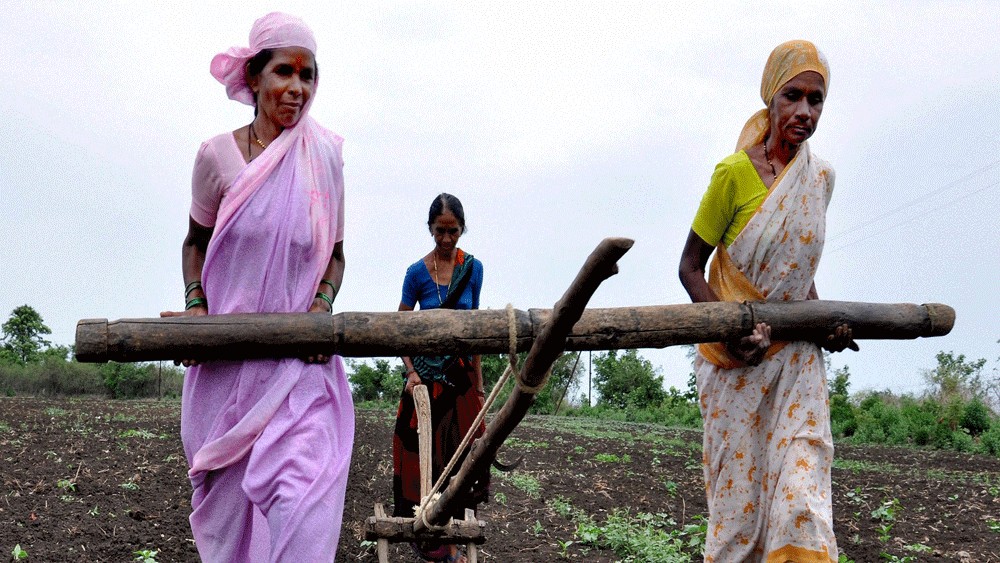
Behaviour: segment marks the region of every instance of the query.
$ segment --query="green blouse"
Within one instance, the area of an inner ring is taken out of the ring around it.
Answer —
[[[716,167],[708,187],[702,199],[692,225],[694,232],[708,244],[715,246],[721,241],[727,248],[746,225],[767,196],[768,191],[745,151],[740,151],[721,161]]]

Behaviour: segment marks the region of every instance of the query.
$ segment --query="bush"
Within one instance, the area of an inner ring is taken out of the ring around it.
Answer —
[[[951,448],[960,452],[971,452],[974,448],[974,438],[964,429],[952,432],[951,439]]]
[[[967,403],[963,411],[959,422],[960,426],[968,431],[973,436],[978,436],[990,429],[991,415],[990,410],[986,404],[977,397]]]
[[[155,396],[157,392],[157,378],[154,366],[150,364],[139,364],[110,362],[99,367],[102,375],[106,392],[109,398],[118,399],[129,399],[143,397]]]
[[[1000,424],[993,424],[989,430],[983,433],[980,437],[980,446],[985,453],[998,457],[1000,457]]]

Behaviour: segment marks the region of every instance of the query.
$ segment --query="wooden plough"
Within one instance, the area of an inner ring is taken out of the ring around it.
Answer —
[[[600,284],[618,271],[617,260],[631,248],[633,240],[609,237],[597,246],[560,300],[549,310],[513,311],[513,323],[504,310],[455,311],[443,310],[386,313],[294,314],[226,315],[163,319],[83,320],[78,323],[75,350],[78,361],[142,361],[185,358],[202,360],[271,357],[302,357],[318,353],[355,357],[451,354],[509,353],[511,332],[515,333],[514,349],[529,352],[517,376],[515,388],[482,437],[473,443],[461,467],[422,518],[391,518],[378,503],[365,531],[368,538],[378,541],[379,560],[386,562],[388,542],[439,540],[445,543],[466,543],[470,562],[475,562],[477,545],[485,541],[485,525],[468,510],[464,520],[453,521],[447,516],[462,502],[458,492],[468,490],[477,477],[488,470],[502,444],[525,415],[544,383],[551,365],[564,350],[601,350],[631,348],[659,348],[673,345],[723,341],[751,334],[754,324],[766,321],[772,328],[772,340],[820,340],[842,323],[850,324],[855,339],[906,339],[945,335],[954,327],[955,311],[946,305],[882,304],[824,301],[744,303],[712,303],[586,310],[586,305]],[[423,440],[432,434],[421,427],[421,492],[430,491],[429,444],[425,469]]]

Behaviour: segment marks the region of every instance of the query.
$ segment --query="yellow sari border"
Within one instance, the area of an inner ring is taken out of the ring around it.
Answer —
[[[734,263],[725,246],[719,243],[710,267],[708,284],[718,298],[723,301],[732,302],[765,301],[765,298],[746,276]],[[723,369],[733,369],[747,366],[744,362],[730,354],[723,343],[703,343],[698,345],[698,350],[707,361]],[[783,348],[788,342],[774,342],[765,354],[765,358],[770,358]]]

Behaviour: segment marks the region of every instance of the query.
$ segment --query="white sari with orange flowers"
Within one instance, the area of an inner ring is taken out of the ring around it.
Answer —
[[[700,345],[695,364],[704,428],[703,462],[710,516],[705,552],[706,562],[836,562],[838,557],[833,530],[830,475],[833,452],[825,371],[821,349],[810,341],[776,343],[760,366],[746,366],[727,354],[721,345]],[[720,298],[727,301],[761,300],[776,301],[805,300],[811,288],[824,243],[826,209],[835,183],[831,166],[812,155],[805,142],[772,187],[760,209],[727,249],[720,244],[710,270],[709,284]]]

